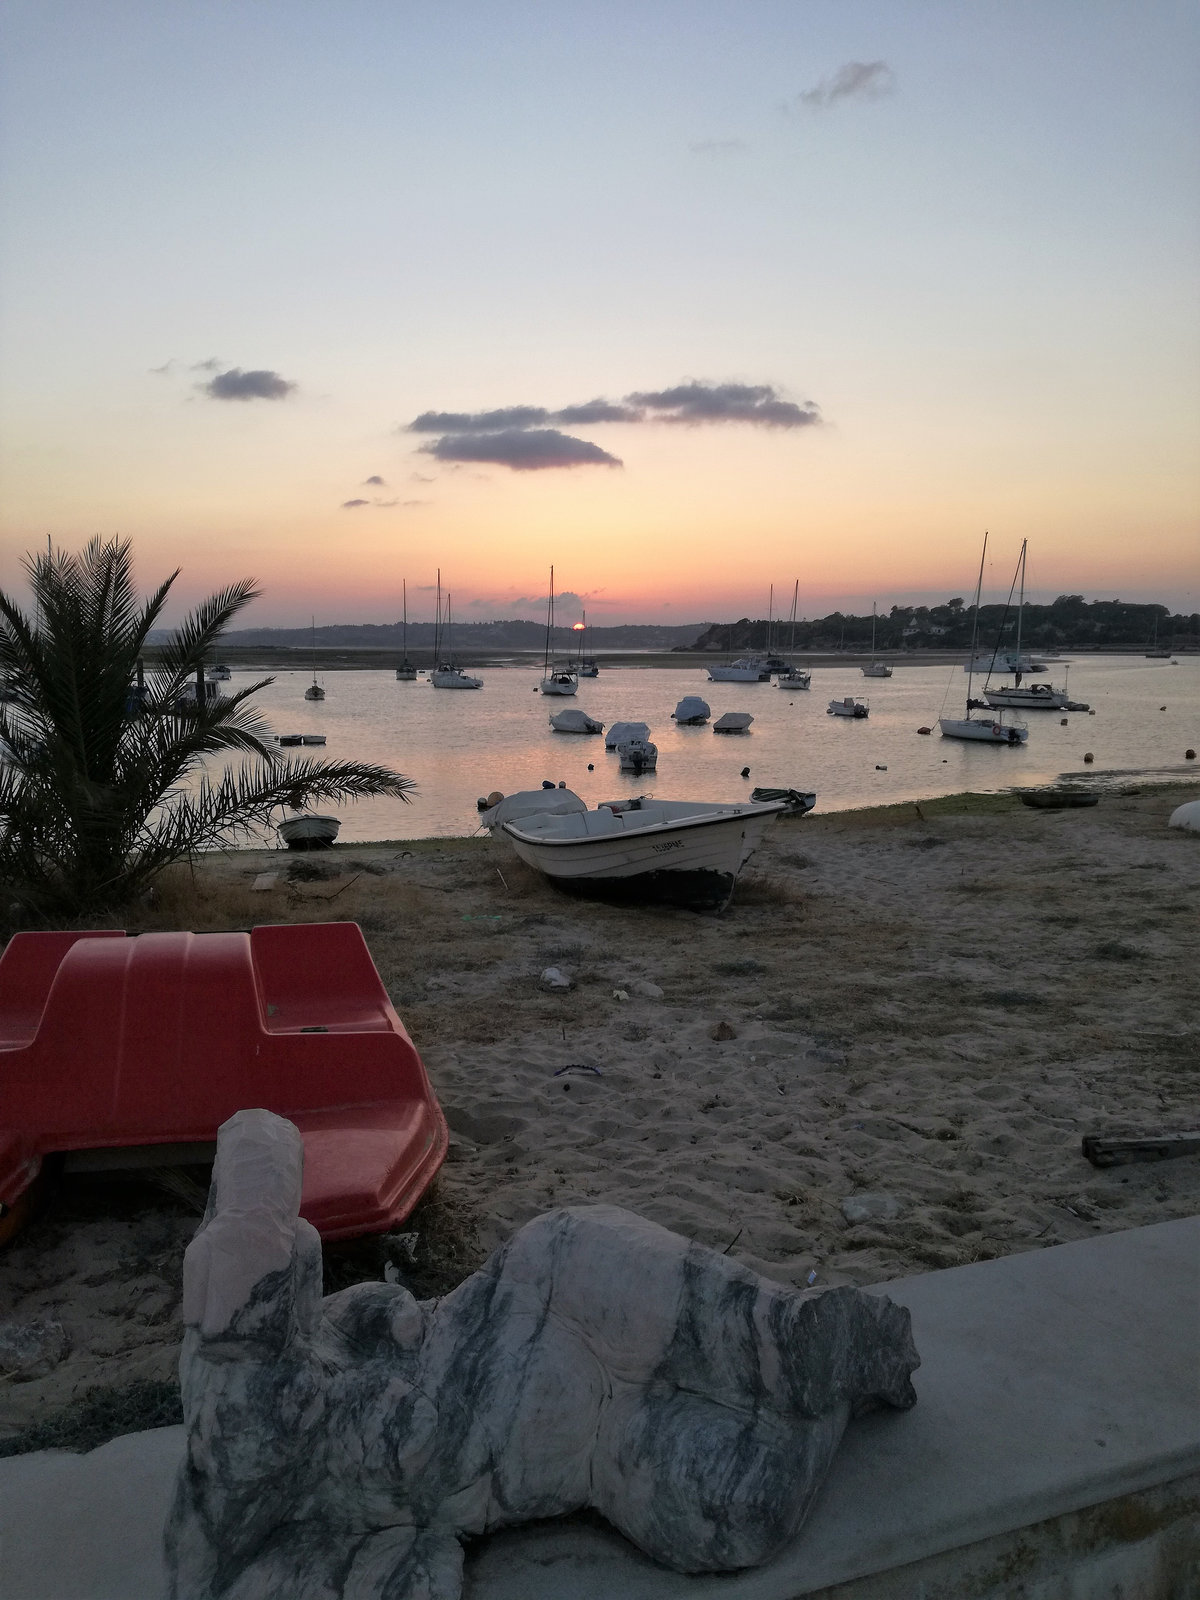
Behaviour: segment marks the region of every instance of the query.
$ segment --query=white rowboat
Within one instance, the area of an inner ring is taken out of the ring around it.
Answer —
[[[644,798],[605,804],[592,811],[535,814],[500,824],[518,855],[561,887],[589,893],[667,899],[678,903],[723,906],[729,902],[740,870],[759,844],[766,827],[786,806],[782,801],[763,805],[657,801]]]

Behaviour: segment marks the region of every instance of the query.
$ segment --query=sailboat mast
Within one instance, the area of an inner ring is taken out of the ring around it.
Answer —
[[[552,564],[550,571],[546,631],[544,650],[544,667],[543,672],[544,678],[549,676],[551,648],[551,640],[554,616],[554,568]]]
[[[402,580],[402,650],[403,658],[407,663],[407,615],[406,592],[406,580]]]
[[[967,714],[969,720],[974,661],[976,655],[982,583],[985,561],[988,535],[985,530],[975,601],[971,650],[968,666]]]
[[[1019,687],[1021,682],[1022,646],[1022,626],[1027,540],[1023,540],[1020,557],[1020,591],[1017,622],[1016,639],[1016,655],[1014,669],[1014,686]]]
[[[791,633],[789,650],[791,654],[794,654],[795,648],[795,633],[798,598],[798,577],[794,584],[793,600],[791,611]]]

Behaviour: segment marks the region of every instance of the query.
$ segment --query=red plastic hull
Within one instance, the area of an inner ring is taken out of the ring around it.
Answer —
[[[248,934],[18,933],[0,958],[0,1200],[10,1207],[34,1180],[46,1154],[97,1148],[212,1141],[220,1124],[240,1108],[263,1107],[294,1120],[305,1141],[304,1214],[329,1240],[388,1229],[407,1216],[441,1165],[447,1149],[447,1127],[418,1054],[386,994],[356,923],[263,926]]]

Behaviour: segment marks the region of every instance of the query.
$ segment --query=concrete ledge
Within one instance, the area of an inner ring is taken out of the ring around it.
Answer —
[[[500,1533],[473,1546],[467,1562],[467,1600],[794,1600],[944,1600],[1118,1596],[1188,1600],[1200,1593],[1194,1576],[1200,1532],[1196,1490],[1200,1466],[1200,1219],[1189,1219],[889,1283],[880,1289],[910,1308],[923,1365],[915,1377],[920,1401],[911,1413],[872,1416],[850,1426],[818,1505],[796,1544],[767,1568],[732,1576],[687,1578],[656,1567],[595,1519],[577,1518]],[[164,1591],[157,1541],[183,1436],[170,1428],[117,1440],[84,1457],[55,1452],[0,1461],[0,1597],[4,1600],[150,1600]]]

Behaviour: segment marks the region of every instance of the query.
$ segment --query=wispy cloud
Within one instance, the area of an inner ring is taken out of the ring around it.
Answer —
[[[688,146],[690,153],[699,157],[714,159],[726,159],[747,153],[750,147],[744,140],[734,138],[721,140],[710,139],[691,142]]]
[[[369,505],[371,501],[361,498],[354,498],[341,503],[341,509],[354,509]]]
[[[647,416],[653,420],[696,425],[731,422],[747,423],[763,427],[791,429],[820,423],[819,409],[811,401],[801,405],[782,399],[774,386],[690,381],[661,391],[636,392],[626,396],[626,401],[644,409]]]
[[[382,487],[386,486],[384,478],[379,475],[373,475],[364,480],[364,486],[369,486]]]
[[[592,465],[620,467],[622,462],[596,445],[563,433],[556,429],[530,429],[511,427],[493,432],[462,432],[446,434],[421,447],[422,451],[441,461],[483,463],[507,466],[516,471],[532,471]]]
[[[213,377],[202,389],[211,398],[224,401],[277,400],[284,399],[299,386],[274,371],[260,369],[247,371],[234,367]]]
[[[893,93],[895,86],[895,75],[884,60],[868,62],[846,62],[830,77],[797,96],[797,103],[814,109],[826,109],[846,99],[878,99]]]

